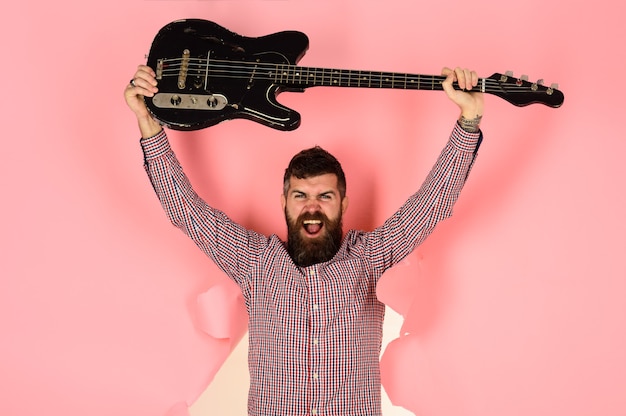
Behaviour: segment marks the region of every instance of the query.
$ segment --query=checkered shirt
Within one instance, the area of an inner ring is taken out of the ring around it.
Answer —
[[[249,317],[249,362],[250,382],[247,411],[251,416],[350,415],[372,416],[381,414],[381,390],[379,366],[385,305],[376,299],[376,284],[383,272],[412,252],[432,231],[438,221],[449,217],[473,163],[482,135],[467,133],[455,125],[450,138],[422,186],[381,226],[370,232],[351,230],[346,233],[339,251],[332,260],[303,268],[295,265],[286,250],[285,243],[275,235],[265,236],[242,227],[222,212],[210,206],[194,191],[169,145],[165,131],[141,141],[145,158],[145,167],[157,195],[171,222],[186,234],[241,288]]]

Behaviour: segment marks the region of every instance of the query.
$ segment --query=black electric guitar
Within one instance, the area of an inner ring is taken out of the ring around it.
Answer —
[[[144,98],[148,108],[155,118],[168,127],[177,130],[197,130],[211,126],[225,120],[239,118],[249,119],[279,130],[294,130],[300,125],[300,114],[282,105],[275,98],[282,91],[301,91],[314,86],[380,88],[420,90],[442,90],[443,76],[406,74],[387,72],[331,69],[297,66],[297,62],[304,56],[309,44],[307,36],[299,31],[285,31],[255,38],[238,35],[212,22],[198,19],[187,19],[173,22],[162,28],[155,37],[146,64],[155,70],[159,89],[156,96]],[[524,77],[518,79],[507,73],[479,79],[478,90],[495,95],[517,106],[541,103],[551,107],[560,107],[565,97],[554,85],[547,87],[540,81],[531,83]]]

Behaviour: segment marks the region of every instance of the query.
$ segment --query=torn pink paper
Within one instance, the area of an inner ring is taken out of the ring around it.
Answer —
[[[190,416],[189,409],[189,407],[187,403],[183,401],[182,401],[175,404],[169,409],[165,415],[166,416]]]
[[[420,394],[416,394],[416,386],[418,385],[417,374],[423,374],[424,363],[419,361],[421,356],[417,353],[415,344],[417,339],[406,334],[406,321],[411,311],[416,309],[414,305],[418,297],[421,254],[414,252],[394,267],[386,271],[379,281],[377,287],[377,296],[379,300],[401,315],[405,319],[398,338],[390,342],[385,349],[380,362],[381,382],[391,402],[395,405],[417,413]]]
[[[419,263],[421,259],[418,254],[413,253],[392,268],[385,272],[377,284],[377,298],[402,316],[406,317],[413,303],[417,286],[417,282],[416,278],[419,273]]]
[[[217,339],[231,339],[231,345],[236,344],[244,335],[247,328],[247,315],[242,295],[239,288],[229,280],[216,283],[205,292],[199,295],[197,299],[197,318],[199,329],[211,336]]]
[[[400,406],[416,414],[432,414],[424,408],[425,403],[430,403],[433,396],[436,392],[436,383],[430,368],[431,364],[417,335],[409,334],[398,338],[390,342],[387,346],[380,362],[381,370],[381,381],[390,400],[395,406]]]

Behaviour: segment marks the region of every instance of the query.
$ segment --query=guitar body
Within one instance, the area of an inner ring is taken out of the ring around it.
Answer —
[[[196,130],[211,126],[225,120],[239,118],[249,119],[279,130],[294,130],[300,125],[300,114],[278,103],[275,97],[282,91],[303,91],[304,89],[276,83],[268,77],[255,77],[254,73],[244,76],[214,76],[213,62],[228,62],[230,67],[238,62],[244,62],[248,65],[260,62],[282,65],[295,65],[302,57],[308,48],[309,42],[306,34],[295,31],[285,31],[256,38],[241,36],[209,21],[197,19],[187,19],[173,22],[162,28],[155,37],[146,64],[156,70],[159,92],[155,97],[146,97],[145,102],[150,112],[164,125],[174,130]]]

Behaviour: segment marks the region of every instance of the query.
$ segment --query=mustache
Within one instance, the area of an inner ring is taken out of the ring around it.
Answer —
[[[328,224],[329,220],[327,216],[321,212],[306,212],[298,216],[294,222],[294,225],[301,227],[304,225],[304,221],[311,220],[319,220],[324,224]]]

